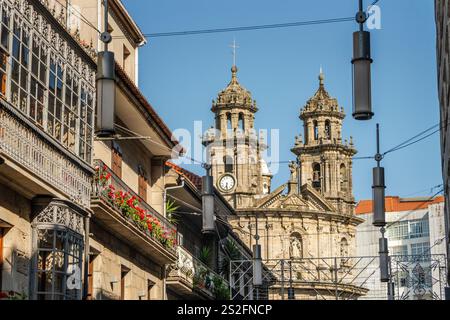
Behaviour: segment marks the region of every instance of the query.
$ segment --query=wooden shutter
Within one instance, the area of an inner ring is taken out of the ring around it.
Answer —
[[[139,174],[138,179],[138,195],[143,199],[141,200],[147,201],[147,188],[148,182],[145,171],[143,170],[141,166],[139,166],[138,173]]]
[[[87,298],[88,300],[92,300],[94,299],[93,292],[93,282],[94,266],[94,262],[95,256],[91,255],[89,260],[88,273],[88,287]]]
[[[2,75],[1,73],[1,92],[0,92],[4,97],[6,94],[7,78],[6,74],[3,73],[3,71],[1,71]]]
[[[112,151],[112,170],[115,174],[117,176],[121,179],[122,177],[122,155],[118,147],[117,146],[113,146]]]
[[[120,294],[120,300],[125,300],[125,277],[127,273],[126,271],[122,271],[121,274],[121,279],[120,283],[121,287]]]

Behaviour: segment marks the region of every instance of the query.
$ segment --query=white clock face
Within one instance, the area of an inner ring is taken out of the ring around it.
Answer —
[[[229,191],[233,189],[235,184],[235,179],[230,175],[225,175],[220,179],[219,184],[220,188],[225,191]]]

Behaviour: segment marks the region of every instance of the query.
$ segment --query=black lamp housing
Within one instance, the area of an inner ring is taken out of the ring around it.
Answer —
[[[215,234],[215,226],[214,205],[214,194],[213,181],[213,177],[209,175],[202,177],[202,234]]]
[[[357,120],[370,120],[374,114],[372,111],[371,84],[371,65],[373,61],[371,58],[370,33],[362,30],[353,33],[353,57],[352,61],[353,67],[353,117]]]
[[[372,185],[373,193],[373,225],[377,227],[383,227],[386,225],[385,208],[385,188],[386,190],[385,181],[385,171],[383,167],[378,167],[373,168],[373,187]]]
[[[258,287],[258,286],[262,286],[263,282],[262,271],[262,264],[261,249],[261,245],[257,244],[253,246],[253,286]]]
[[[384,237],[379,239],[379,246],[380,250],[379,252],[380,262],[380,282],[389,282],[390,278],[389,265],[389,263],[388,240]]]
[[[96,134],[99,137],[112,137],[115,133],[114,125],[115,103],[115,64],[114,53],[109,51],[98,52],[98,63],[96,80],[97,92],[97,109]]]

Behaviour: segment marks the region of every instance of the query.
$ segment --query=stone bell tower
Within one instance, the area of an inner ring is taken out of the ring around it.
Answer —
[[[203,142],[212,167],[212,175],[217,188],[234,208],[245,208],[252,207],[256,199],[270,192],[270,185],[272,176],[261,156],[261,152],[267,148],[263,140],[258,139],[254,126],[255,114],[258,110],[256,103],[252,98],[251,93],[239,84],[237,77],[238,69],[234,64],[231,70],[231,80],[227,87],[219,93],[217,98],[213,103],[211,111],[215,114],[215,126],[207,131],[203,138]]]
[[[299,181],[301,185],[308,184],[325,197],[330,203],[334,205],[338,213],[350,215],[354,213],[354,206],[355,202],[352,190],[352,158],[356,153],[351,136],[349,141],[342,139],[342,123],[345,116],[343,107],[339,107],[336,98],[331,98],[324,86],[324,76],[321,70],[319,77],[319,88],[315,94],[300,111],[300,118],[303,122],[304,128],[304,137],[300,136],[296,137],[295,146],[291,151],[297,155],[300,164]]]

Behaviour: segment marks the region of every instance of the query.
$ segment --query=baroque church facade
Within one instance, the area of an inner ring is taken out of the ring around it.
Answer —
[[[256,137],[255,116],[258,110],[250,92],[240,85],[237,76],[238,69],[233,65],[231,82],[218,96],[211,109],[215,116],[215,130],[208,130],[203,140],[212,168],[211,172],[216,186],[237,212],[237,216],[228,220],[234,230],[248,247],[252,248],[256,241],[261,245],[263,262],[268,270],[280,270],[280,264],[289,266],[284,272],[290,275],[286,279],[295,290],[296,299],[313,299],[320,295],[324,297],[332,292],[325,282],[317,287],[317,279],[337,276],[329,273],[329,258],[340,257],[339,272],[349,272],[351,267],[345,258],[356,256],[355,234],[357,225],[363,221],[354,215],[355,201],[352,192],[352,159],[356,152],[352,140],[342,139],[342,126],[345,115],[337,100],[331,97],[325,88],[323,72],[319,76],[319,89],[300,111],[300,118],[303,123],[303,133],[295,137],[295,143],[291,150],[298,160],[289,163],[290,179],[284,184],[271,191],[272,174],[261,155],[267,147],[264,141]],[[340,294],[359,296],[364,294],[361,288],[342,285]],[[269,299],[283,299],[285,290],[274,286],[269,293]]]

